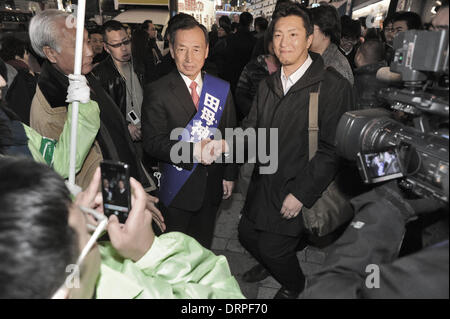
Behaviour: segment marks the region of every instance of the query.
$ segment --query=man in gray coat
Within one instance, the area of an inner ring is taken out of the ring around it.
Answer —
[[[348,80],[353,87],[354,84],[354,78],[352,69],[346,57],[340,52],[338,48],[341,36],[341,26],[338,13],[334,6],[328,5],[321,5],[310,10],[314,29],[313,39],[310,50],[321,55],[324,61],[326,67],[332,67]]]

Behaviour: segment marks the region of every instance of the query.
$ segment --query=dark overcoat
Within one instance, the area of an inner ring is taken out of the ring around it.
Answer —
[[[249,188],[243,214],[254,223],[257,229],[292,236],[298,236],[302,231],[302,217],[301,213],[291,220],[283,219],[280,213],[283,201],[290,192],[307,207],[311,207],[334,178],[339,168],[339,160],[335,148],[335,135],[338,122],[343,113],[353,108],[353,98],[350,83],[332,68],[325,69],[322,58],[318,54],[310,53],[313,62],[304,74],[284,96],[280,74],[280,70],[260,82],[257,94],[249,114],[243,122],[243,128],[276,128],[278,135],[278,167],[276,172],[272,174],[260,174],[261,158],[258,158]],[[311,92],[317,92],[320,83],[320,87],[318,116],[319,120],[319,134],[318,149],[315,156],[309,162],[308,147],[308,130],[309,98]],[[261,142],[262,134],[258,134],[259,146]]]

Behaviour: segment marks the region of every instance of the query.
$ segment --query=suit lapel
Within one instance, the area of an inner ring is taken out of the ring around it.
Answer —
[[[170,90],[177,98],[181,107],[186,113],[189,119],[196,113],[196,109],[191,96],[187,87],[184,81],[176,69],[172,74],[172,78],[170,84]]]

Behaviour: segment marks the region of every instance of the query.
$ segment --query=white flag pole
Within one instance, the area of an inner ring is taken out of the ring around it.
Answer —
[[[86,0],[78,0],[77,12],[76,35],[75,57],[74,66],[74,75],[80,75],[81,73],[83,50],[84,27]],[[79,102],[75,100],[72,104],[72,125],[71,129],[70,150],[69,175],[69,184],[74,186],[75,182],[76,158],[78,116]]]

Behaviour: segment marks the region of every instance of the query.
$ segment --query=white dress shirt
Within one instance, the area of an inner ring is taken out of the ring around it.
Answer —
[[[308,57],[302,66],[301,66],[293,73],[288,77],[285,76],[284,67],[281,68],[281,80],[283,88],[284,95],[286,95],[289,90],[304,74],[312,63],[313,61],[309,55],[308,56]]]
[[[197,85],[196,90],[199,97],[201,96],[201,94],[203,83],[201,72],[199,72],[199,73],[194,81],[198,84]],[[179,72],[187,87],[189,91],[190,95],[192,95],[192,93],[190,87],[192,80],[188,77],[180,72]]]

